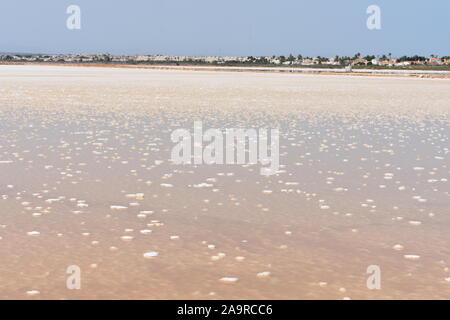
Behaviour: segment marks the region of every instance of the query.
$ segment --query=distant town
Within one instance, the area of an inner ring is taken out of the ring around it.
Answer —
[[[5,53],[0,55],[0,63],[60,63],[122,64],[153,64],[182,65],[226,65],[233,66],[244,65],[249,66],[253,65],[258,66],[292,66],[320,68],[322,67],[331,68],[340,68],[344,67],[359,68],[389,68],[450,70],[450,56],[440,56],[433,55],[426,57],[417,55],[411,56],[394,57],[390,54],[378,55],[370,55],[362,56],[359,52],[351,57],[346,56],[324,57],[319,56],[313,57],[299,55],[277,56],[257,56],[235,57],[231,56],[227,57],[211,56],[177,56],[155,55],[122,55],[100,54],[19,54]]]

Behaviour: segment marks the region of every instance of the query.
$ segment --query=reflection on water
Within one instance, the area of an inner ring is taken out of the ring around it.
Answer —
[[[281,299],[450,298],[449,244],[450,238],[450,194],[449,181],[450,93],[448,80],[433,80],[235,73],[48,67],[2,67],[0,71],[0,235],[0,298],[65,299],[125,298],[150,299],[166,298],[211,299]],[[280,172],[268,178],[259,174],[259,165],[174,165],[170,161],[172,131],[179,128],[192,130],[195,120],[202,120],[205,128],[280,128]],[[77,264],[82,270],[82,290],[67,290],[66,285],[66,268]],[[371,265],[381,266],[382,290],[368,290],[366,268]]]

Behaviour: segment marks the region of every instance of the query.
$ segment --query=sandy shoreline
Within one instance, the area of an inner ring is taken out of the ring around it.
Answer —
[[[56,63],[12,62],[0,62],[0,65],[48,66],[57,66],[95,68],[108,68],[131,69],[166,70],[191,71],[225,72],[268,73],[280,73],[314,75],[333,75],[356,76],[383,77],[400,77],[415,78],[438,79],[450,79],[450,72],[440,71],[414,70],[371,70],[357,69],[352,72],[347,72],[341,69],[334,70],[332,69],[315,69],[284,67],[249,67],[245,66],[241,67],[227,66],[205,66],[181,65],[177,66],[165,65],[137,65],[115,64],[110,64],[94,63],[90,64],[68,63]]]

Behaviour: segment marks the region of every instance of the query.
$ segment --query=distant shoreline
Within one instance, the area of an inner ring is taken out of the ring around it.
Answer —
[[[157,64],[152,65],[136,64],[104,63],[60,63],[38,62],[7,62],[1,61],[0,65],[17,65],[40,66],[62,66],[73,67],[108,68],[140,69],[159,70],[174,70],[197,71],[246,72],[304,74],[327,75],[365,76],[402,77],[444,79],[450,79],[450,71],[446,71],[411,69],[353,69],[351,72],[345,69],[327,68],[321,68],[279,67],[275,66],[271,67],[243,66],[210,66],[190,64],[171,65]]]

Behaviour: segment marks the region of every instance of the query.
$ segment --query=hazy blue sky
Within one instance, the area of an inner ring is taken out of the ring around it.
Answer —
[[[395,55],[429,54],[450,55],[450,0],[263,0],[130,0],[126,1],[98,0],[1,0],[0,5],[0,52],[71,53],[153,54],[192,55],[267,55],[294,54],[332,56],[337,54],[350,55],[356,52],[379,54],[390,52]],[[382,8],[382,30],[369,31],[366,26],[366,8],[373,3]],[[66,8],[72,4],[80,5],[82,26],[81,30],[67,30],[66,25]]]

